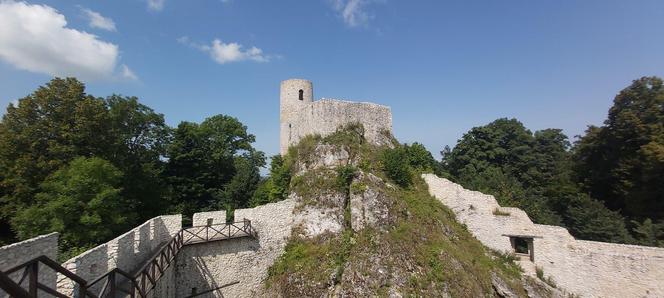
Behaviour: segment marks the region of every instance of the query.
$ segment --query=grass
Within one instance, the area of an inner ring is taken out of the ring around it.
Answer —
[[[486,249],[459,224],[455,220],[451,211],[429,195],[424,181],[418,176],[409,190],[396,189],[393,195],[401,198],[404,204],[396,208],[404,208],[408,215],[400,219],[396,227],[390,234],[391,245],[400,249],[396,254],[403,254],[412,256],[422,272],[421,276],[417,276],[411,279],[406,293],[417,296],[427,294],[421,290],[439,287],[439,291],[446,291],[454,297],[459,296],[481,296],[492,291],[491,278],[491,272],[496,272],[506,280],[511,282],[513,288],[519,289],[520,285],[516,282],[521,275],[521,268],[516,265],[510,257],[492,252]]]
[[[511,214],[509,212],[503,211],[498,208],[495,208],[493,211],[493,215],[500,216],[510,216]]]
[[[544,275],[543,268],[539,266],[537,266],[536,269],[536,275],[538,278],[539,279],[547,284],[553,288],[557,288],[557,285],[553,279],[549,276],[550,277],[545,277]]]

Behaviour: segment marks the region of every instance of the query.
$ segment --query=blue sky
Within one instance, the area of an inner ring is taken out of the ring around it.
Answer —
[[[239,118],[257,138],[256,146],[270,155],[278,153],[278,82],[290,78],[304,78],[314,81],[314,98],[326,97],[368,101],[392,106],[395,135],[403,142],[423,142],[435,155],[446,145],[453,146],[466,130],[502,117],[516,117],[530,129],[561,128],[570,136],[581,134],[588,124],[601,124],[616,93],[638,77],[664,74],[664,1],[535,1],[531,0],[479,1],[318,0],[282,1],[228,0],[32,1],[25,3],[0,0],[0,107],[26,95],[55,76],[76,75],[87,83],[88,93],[103,97],[115,93],[134,96],[163,115],[173,127],[182,120],[199,122],[214,114],[227,114]]]

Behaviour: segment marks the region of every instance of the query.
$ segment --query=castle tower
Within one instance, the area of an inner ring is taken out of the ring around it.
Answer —
[[[281,82],[280,91],[280,154],[284,156],[287,152],[291,137],[291,132],[294,128],[296,121],[301,109],[307,106],[313,102],[313,85],[311,81],[300,79],[290,79]]]

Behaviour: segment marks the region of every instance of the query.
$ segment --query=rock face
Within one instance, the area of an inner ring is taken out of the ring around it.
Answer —
[[[368,227],[382,229],[389,226],[390,221],[388,204],[390,201],[385,192],[379,190],[386,188],[386,184],[378,177],[370,173],[360,172],[351,185],[350,198],[350,220],[352,229],[356,232]]]
[[[270,295],[284,297],[318,297],[427,296],[431,297],[484,296],[522,297],[527,295],[518,276],[507,274],[493,264],[500,263],[449,216],[450,212],[428,195],[419,182],[411,191],[390,185],[377,167],[379,151],[391,149],[392,145],[381,147],[371,143],[363,143],[361,133],[349,135],[306,139],[288,153],[294,161],[290,198],[295,201],[293,229],[284,253],[272,267],[267,283]],[[347,141],[360,134],[360,140]]]

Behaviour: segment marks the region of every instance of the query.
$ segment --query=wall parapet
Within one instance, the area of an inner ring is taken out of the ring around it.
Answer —
[[[42,235],[19,242],[0,247],[0,271],[6,271],[15,267],[23,264],[42,255],[54,260],[56,260],[58,248],[58,238],[59,234],[56,232]],[[56,272],[47,266],[39,265],[39,282],[51,288],[55,288],[56,282]],[[23,272],[21,270],[8,275],[15,281],[19,280]],[[0,289],[0,297],[7,297],[7,293]]]
[[[569,292],[586,297],[664,297],[664,248],[649,247],[582,240],[577,240],[564,227],[534,224],[522,209],[511,207],[501,207],[493,196],[465,189],[461,186],[443,178],[424,173],[423,177],[429,187],[429,193],[455,212],[458,221],[465,224],[473,235],[486,246],[497,251],[508,252],[515,251],[509,238],[501,235],[534,235],[542,238],[533,238],[534,260],[534,267],[542,268],[545,275],[551,277],[558,286]],[[495,208],[509,212],[509,216],[493,214]]]
[[[117,267],[127,272],[132,272],[149,259],[154,252],[158,249],[182,228],[182,215],[166,215],[153,218],[133,229],[109,241],[72,258],[61,265],[86,280],[90,281]],[[77,290],[73,282],[63,276],[59,276],[57,284],[58,291],[74,296]]]

